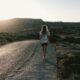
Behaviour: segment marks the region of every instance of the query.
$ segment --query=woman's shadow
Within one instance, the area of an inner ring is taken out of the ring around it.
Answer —
[[[57,63],[53,63],[55,62],[49,59],[47,57],[44,62],[45,63],[47,63],[54,66],[55,67],[57,67]]]

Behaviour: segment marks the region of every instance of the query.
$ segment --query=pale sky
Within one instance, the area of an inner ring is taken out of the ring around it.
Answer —
[[[80,0],[0,0],[0,20],[4,19],[17,18],[39,18],[44,20],[45,21],[57,21],[72,22],[80,22]]]

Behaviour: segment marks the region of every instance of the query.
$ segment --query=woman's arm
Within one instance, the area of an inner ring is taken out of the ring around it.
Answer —
[[[40,31],[39,36],[39,38],[40,40],[42,35]]]
[[[48,32],[48,39],[50,42],[50,32]]]

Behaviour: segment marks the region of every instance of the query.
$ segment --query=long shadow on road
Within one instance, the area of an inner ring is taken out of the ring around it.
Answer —
[[[36,65],[36,70],[37,72],[35,76],[36,79],[34,80],[53,80],[54,70],[54,65],[56,67],[54,63],[53,63],[47,59],[46,58],[45,62],[42,62]]]
[[[45,62],[49,64],[55,66],[53,67],[57,67],[57,64],[53,63],[54,62],[48,59],[45,59]]]
[[[51,45],[49,45],[48,50],[47,57],[44,62],[43,60],[39,62],[34,65],[35,67],[36,72],[34,76],[35,78],[32,80],[56,80],[57,79],[56,75],[57,71],[56,73],[57,67],[56,60],[55,56],[56,58],[55,52]],[[41,58],[40,57],[40,59],[41,59]]]

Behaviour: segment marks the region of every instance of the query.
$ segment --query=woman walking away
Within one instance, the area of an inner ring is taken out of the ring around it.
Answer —
[[[40,32],[40,42],[42,46],[43,54],[43,60],[45,60],[46,53],[49,40],[50,33],[48,29],[48,26],[47,25],[43,25]]]

